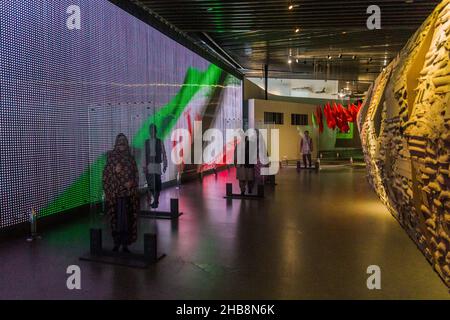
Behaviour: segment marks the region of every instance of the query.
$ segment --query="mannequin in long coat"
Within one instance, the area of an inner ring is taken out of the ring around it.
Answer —
[[[105,195],[105,201],[106,211],[110,218],[114,247],[113,251],[118,251],[121,245],[124,252],[129,252],[128,246],[137,241],[137,218],[139,207],[139,192],[138,194],[139,178],[138,171],[136,162],[131,152],[127,137],[123,134],[118,134],[114,148],[115,149],[107,153],[107,162],[103,172],[103,184]]]

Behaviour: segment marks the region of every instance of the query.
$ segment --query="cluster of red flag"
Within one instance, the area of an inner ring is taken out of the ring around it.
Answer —
[[[346,133],[350,131],[350,127],[349,123],[356,123],[358,114],[362,106],[361,102],[358,102],[358,105],[353,104],[349,104],[347,108],[340,104],[333,103],[333,108],[330,103],[325,104],[324,112],[328,128],[333,129],[338,128],[341,132]],[[320,132],[323,132],[323,127],[322,112],[321,107],[317,107],[315,114],[315,118],[318,120],[318,124],[320,128]]]

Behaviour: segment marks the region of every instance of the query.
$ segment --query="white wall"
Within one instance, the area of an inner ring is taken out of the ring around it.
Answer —
[[[315,110],[316,106],[310,104],[268,100],[250,99],[248,104],[249,108],[249,122],[250,128],[267,129],[279,129],[280,144],[279,148],[280,152],[280,159],[295,160],[300,159],[300,140],[303,135],[304,131],[308,130],[313,139],[314,147],[313,158],[317,159],[317,154],[319,138],[319,133],[317,128],[313,128],[312,120],[312,116]],[[284,114],[284,125],[264,125],[264,112],[278,112]],[[295,126],[291,124],[291,114],[307,114],[309,119],[309,126]],[[269,151],[272,144],[269,142]],[[270,137],[270,132],[268,132],[268,136]]]
[[[319,80],[297,79],[277,79],[271,78],[268,79],[269,93],[272,94],[281,96],[304,97],[308,98],[331,99],[337,99],[337,95],[339,88],[339,82],[335,80]],[[263,89],[264,89],[264,78],[246,78]],[[325,87],[325,93],[317,93],[322,91]]]

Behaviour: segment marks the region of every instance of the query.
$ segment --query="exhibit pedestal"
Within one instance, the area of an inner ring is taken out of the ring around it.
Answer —
[[[316,161],[314,166],[312,167],[304,167],[302,166],[300,161],[298,161],[297,164],[297,172],[301,172],[303,170],[310,170],[318,172],[320,171],[320,161]]]
[[[37,232],[37,213],[35,209],[33,208],[30,213],[30,235],[27,239],[27,242],[33,242],[37,240],[41,240],[42,238]]]
[[[257,200],[265,198],[265,192],[264,185],[258,185],[257,188],[257,193],[256,195],[252,194],[243,194],[245,195],[239,194],[233,194],[233,188],[231,183],[226,184],[226,194],[225,199],[244,199]]]
[[[148,210],[144,210],[140,212],[140,216],[141,218],[154,219],[164,219],[175,220],[179,218],[184,213],[179,212],[179,199],[171,199],[170,204],[170,211]]]
[[[104,250],[102,246],[102,229],[91,229],[90,234],[90,252],[80,257],[80,261],[85,261],[99,263],[122,266],[134,268],[146,268],[164,258],[167,255],[157,253],[157,238],[156,234],[144,234],[144,254],[132,253],[121,253]]]

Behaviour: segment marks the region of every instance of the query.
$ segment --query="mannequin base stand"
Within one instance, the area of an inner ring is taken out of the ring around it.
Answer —
[[[170,211],[157,211],[159,210],[142,211],[140,212],[140,216],[141,218],[154,219],[156,219],[177,220],[183,213],[179,212],[179,199],[171,199],[170,204]]]
[[[38,234],[34,234],[32,235],[25,240],[30,243],[33,242],[37,241],[38,240],[42,240],[42,236],[41,236]]]
[[[307,170],[319,172],[320,168],[320,163],[318,162],[317,161],[313,167],[302,167],[301,163],[299,162],[297,162],[297,172],[299,172],[303,170]]]
[[[84,255],[80,258],[81,261],[85,261],[113,265],[123,266],[133,268],[139,268],[143,269],[147,268],[151,265],[156,263],[165,257],[166,255],[157,253],[157,238],[156,234],[144,234],[144,254],[130,253],[123,253],[107,251],[102,248],[102,229],[91,229],[90,234],[90,243],[91,249],[89,253]]]
[[[243,194],[245,195],[237,194],[233,194],[232,186],[231,182],[226,185],[226,194],[225,199],[240,199],[259,200],[265,198],[264,189],[264,185],[258,185],[257,188],[257,193],[256,195],[250,194]]]
[[[278,184],[276,182],[276,175],[272,175],[274,176],[266,176],[264,180],[264,184],[270,186],[277,186]]]

